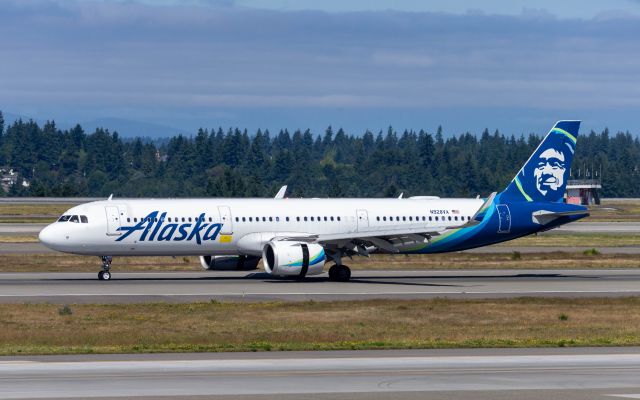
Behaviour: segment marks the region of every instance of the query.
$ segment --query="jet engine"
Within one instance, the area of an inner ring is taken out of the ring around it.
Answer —
[[[316,244],[311,244],[302,242],[288,241],[270,241],[264,246],[263,255],[264,265],[266,272],[274,275],[287,276],[296,276],[303,277],[307,275],[316,275],[322,273],[326,257],[323,246]]]
[[[251,270],[256,269],[261,257],[241,255],[237,256],[200,256],[200,261],[203,269],[208,270]]]

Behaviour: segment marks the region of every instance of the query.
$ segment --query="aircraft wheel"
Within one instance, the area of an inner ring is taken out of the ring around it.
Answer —
[[[332,281],[346,282],[350,280],[351,272],[350,268],[344,265],[333,265],[329,270],[329,279]]]
[[[336,280],[336,274],[338,267],[337,265],[332,265],[334,266],[331,266],[328,272],[329,278],[329,280],[334,281]]]
[[[351,275],[351,271],[349,267],[344,265],[341,265],[337,271],[336,278],[336,280],[342,282],[346,282],[350,280]]]
[[[98,279],[101,280],[110,280],[111,276],[110,272],[108,271],[100,271],[98,274]]]

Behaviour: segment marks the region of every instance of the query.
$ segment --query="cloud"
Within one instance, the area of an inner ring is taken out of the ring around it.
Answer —
[[[195,114],[204,109],[223,114],[241,109],[283,110],[388,109],[515,107],[538,109],[640,107],[640,24],[631,18],[559,19],[531,9],[518,16],[502,16],[473,13],[462,15],[389,11],[334,13],[315,11],[285,12],[245,8],[228,1],[205,4],[199,0],[159,5],[138,2],[25,0],[0,2],[0,104],[14,111],[65,109],[89,115],[77,119],[102,117],[105,112],[127,112],[161,117]],[[136,115],[109,115],[130,118]]]

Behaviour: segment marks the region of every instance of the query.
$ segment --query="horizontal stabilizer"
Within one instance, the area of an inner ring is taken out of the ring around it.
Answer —
[[[588,210],[574,210],[570,211],[556,212],[544,210],[532,212],[532,218],[533,222],[539,224],[544,225],[558,218],[566,216],[583,215],[589,215]]]

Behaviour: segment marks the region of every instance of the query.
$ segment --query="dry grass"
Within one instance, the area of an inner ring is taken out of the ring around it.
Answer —
[[[222,303],[98,305],[72,305],[66,310],[59,305],[44,304],[0,305],[0,354],[82,353],[197,351],[305,350],[402,348],[564,346],[581,346],[640,345],[640,297],[608,299],[535,299],[531,298],[488,300],[378,300],[345,302],[247,303]]]
[[[593,254],[576,252],[504,253],[456,253],[425,255],[374,255],[370,258],[358,257],[344,262],[354,269],[404,269],[408,270],[421,269],[540,269],[577,268],[581,269],[598,268],[640,268],[640,254]],[[0,272],[96,272],[101,264],[98,257],[70,255],[59,253],[49,254],[4,254],[0,255]],[[161,257],[114,257],[113,267],[114,271],[201,271],[201,266],[197,257]]]
[[[45,254],[0,254],[0,272],[95,272],[99,270],[101,265],[100,258],[93,256],[82,256],[59,253],[49,253]],[[202,270],[197,257],[114,257],[113,270],[122,271],[185,271]]]
[[[41,215],[58,216],[75,205],[76,204],[44,204],[41,203],[37,204],[0,204],[0,216],[5,216],[10,215],[14,216],[37,215]]]
[[[540,269],[577,268],[581,269],[598,268],[640,268],[640,254],[598,254],[592,255],[581,252],[544,252],[542,253],[491,253],[487,254],[473,253],[456,253],[425,255],[375,255],[370,258],[358,257],[345,262],[354,270],[365,269],[404,269],[408,270],[427,269]],[[51,254],[6,254],[0,255],[0,272],[96,272],[101,264],[98,257],[70,255],[59,253]],[[114,257],[113,271],[201,271],[201,266],[197,257]]]
[[[572,233],[543,233],[543,234],[527,236],[500,244],[499,246],[534,246],[567,247],[609,247],[632,246],[640,246],[640,235],[631,234],[587,233],[574,234]]]
[[[640,202],[632,200],[626,201],[620,201],[610,202],[606,200],[603,200],[601,206],[590,206],[590,216],[582,221],[596,222],[615,221],[627,222],[640,221]]]
[[[38,239],[37,235],[0,235],[0,243],[37,243]]]

